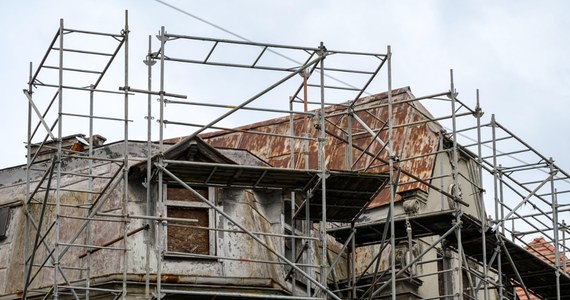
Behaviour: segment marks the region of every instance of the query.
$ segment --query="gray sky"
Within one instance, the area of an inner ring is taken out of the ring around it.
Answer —
[[[563,169],[570,169],[570,161],[567,154],[570,144],[566,136],[570,126],[567,115],[570,110],[570,34],[569,1],[260,1],[166,1],[171,4],[254,41],[316,47],[321,40],[330,49],[385,53],[387,45],[391,45],[393,53],[393,87],[410,86],[416,97],[449,90],[449,69],[454,68],[456,87],[462,100],[474,107],[475,89],[480,88],[482,106],[487,120],[494,113],[499,121],[548,157],[552,156]],[[29,61],[38,64],[57,30],[60,18],[65,19],[65,27],[117,33],[123,28],[124,9],[128,9],[131,34],[130,55],[130,87],[146,88],[146,74],[142,61],[146,55],[148,35],[155,35],[163,24],[170,33],[233,39],[237,38],[154,1],[110,1],[27,1],[4,1],[0,2],[2,37],[0,78],[4,95],[0,112],[3,146],[0,151],[0,169],[24,163],[27,116],[27,101],[21,90],[27,87]],[[172,68],[174,72],[167,88],[169,92],[207,98],[209,91],[230,90],[235,95],[253,79],[246,76],[208,86],[208,74],[190,75],[184,71]],[[145,122],[146,97],[134,97],[131,104],[133,127],[130,136],[134,139],[146,140]],[[111,104],[103,104],[99,114],[121,116],[121,104],[117,101],[116,108]],[[113,141],[122,136],[112,127],[101,127],[104,132],[98,132]],[[385,91],[385,81],[378,81],[368,90],[372,93]],[[120,76],[106,83],[108,88],[116,90],[122,83]],[[88,127],[72,125],[68,133],[85,133]],[[171,129],[170,136],[183,135],[191,129]],[[194,79],[203,90],[189,89]],[[254,93],[246,88],[239,100]],[[79,46],[98,46],[83,41]],[[159,41],[153,38],[154,50]],[[215,97],[228,97],[223,92]]]

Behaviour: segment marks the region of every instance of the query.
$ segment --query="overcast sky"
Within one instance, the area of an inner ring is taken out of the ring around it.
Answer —
[[[476,88],[481,90],[481,105],[487,119],[494,113],[500,122],[547,156],[552,156],[563,169],[570,169],[570,160],[568,156],[570,123],[567,115],[570,110],[570,33],[570,1],[280,1],[183,1],[165,0],[170,4],[253,41],[316,47],[322,40],[329,49],[385,53],[387,45],[391,45],[393,53],[393,87],[410,86],[416,97],[449,90],[449,69],[454,68],[456,86],[461,99],[474,106]],[[147,52],[148,35],[155,35],[163,24],[170,33],[233,39],[237,38],[153,0],[125,1],[0,1],[2,36],[0,79],[3,93],[0,120],[2,127],[2,147],[0,151],[0,169],[25,163],[24,142],[26,138],[27,100],[22,92],[27,86],[29,62],[37,66],[56,32],[61,17],[69,28],[118,33],[124,27],[124,10],[128,9],[131,35],[130,52],[130,86],[146,88],[146,76],[142,62]],[[133,129],[130,138],[142,140],[146,139],[144,115],[147,100],[133,97],[132,110]],[[168,91],[186,93],[184,85],[189,79],[177,78],[170,83]],[[237,89],[253,80],[245,76],[223,84],[229,89]],[[121,116],[120,98],[115,110],[111,104],[105,105],[100,114]],[[385,83],[380,82],[368,89],[372,93],[385,91]],[[120,130],[97,132],[114,140]],[[87,133],[87,127],[75,127],[64,133]],[[123,84],[120,75],[115,83],[108,83],[107,87],[115,90]],[[197,82],[207,81],[206,73]],[[78,46],[97,46],[86,42]],[[220,88],[219,84],[204,90]],[[177,130],[173,135],[185,133]]]

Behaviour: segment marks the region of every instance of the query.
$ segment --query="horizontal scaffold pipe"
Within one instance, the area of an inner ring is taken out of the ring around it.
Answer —
[[[209,123],[205,126],[199,129],[192,134],[183,139],[165,151],[165,155],[169,153],[175,153],[182,147],[198,135],[207,129],[239,110],[262,96],[293,77],[312,65],[318,64],[321,60],[325,59],[326,55],[323,55],[305,64],[298,69],[275,83],[257,94],[238,105],[233,109],[225,113],[219,117]]]

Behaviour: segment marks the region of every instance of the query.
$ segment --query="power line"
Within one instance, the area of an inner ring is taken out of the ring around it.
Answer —
[[[214,23],[182,9],[166,2],[159,0],[154,0],[157,2],[166,6],[183,14],[213,27],[224,32],[233,36],[243,41],[253,43],[253,41],[228,29]],[[304,64],[290,57],[272,49],[267,49],[267,51],[279,56],[298,65]],[[359,88],[349,83],[325,73],[324,76],[348,87],[356,89],[360,89]],[[370,97],[372,94],[365,91],[362,92]],[[314,71],[318,73],[320,72],[318,69]]]

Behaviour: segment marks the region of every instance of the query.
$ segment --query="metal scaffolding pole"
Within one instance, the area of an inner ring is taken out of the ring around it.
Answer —
[[[327,219],[327,203],[326,192],[327,172],[325,146],[326,139],[325,126],[325,84],[324,63],[327,50],[323,43],[321,42],[318,53],[322,58],[320,61],[320,85],[321,111],[319,121],[320,123],[318,145],[321,188],[323,192],[321,198],[322,206],[320,230],[320,235],[322,247],[321,254],[321,266],[320,273],[322,286],[327,287],[328,262],[327,259],[328,252],[326,235]]]
[[[25,223],[24,246],[24,258],[28,259],[29,247],[29,238],[28,234],[30,231],[30,218],[28,216],[31,211],[29,205],[31,199],[30,197],[31,183],[30,185],[31,177],[31,165],[32,161],[31,157],[32,121],[32,106],[31,102],[28,102],[28,117],[27,128],[26,151],[26,184],[25,189],[26,195],[25,194],[26,200],[24,203],[23,208],[26,213]],[[29,262],[29,266],[24,262],[24,269],[23,294],[22,299],[26,299],[25,295],[27,292],[26,286],[29,279],[29,275],[33,262]],[[32,79],[32,64],[30,61],[29,68],[28,94],[32,95],[33,90]]]
[[[555,186],[554,177],[557,173],[554,167],[554,161],[551,157],[549,161],[550,167],[550,175],[551,173],[550,187],[552,195],[552,216],[554,243],[554,249],[555,259],[554,266],[555,264],[556,288],[557,300],[560,300],[561,296],[560,283],[560,260],[559,234],[558,213],[558,205],[556,191]]]
[[[88,180],[88,204],[91,206],[93,203],[93,176],[93,160],[90,159],[88,162],[88,171],[89,175]],[[91,274],[91,254],[89,251],[87,255],[86,281],[85,285],[87,289],[85,291],[85,296],[87,300],[89,300],[90,296]],[[93,128],[93,118],[89,118],[89,145],[88,154],[89,158],[93,158],[93,137],[94,133]],[[94,109],[94,91],[91,91],[89,97],[89,115],[93,117]],[[85,243],[89,245],[93,243],[91,233],[91,223],[89,223],[86,228],[86,236]],[[91,85],[91,88],[94,88],[94,85]]]
[[[59,56],[59,69],[58,76],[59,80],[58,101],[58,132],[57,137],[56,172],[56,184],[55,199],[56,203],[55,214],[55,223],[54,254],[55,260],[53,264],[55,266],[54,272],[53,299],[59,299],[58,276],[57,269],[60,264],[59,251],[60,221],[60,197],[62,162],[62,146],[61,139],[63,136],[63,115],[62,117],[63,109],[63,56],[64,26],[63,19],[60,19],[59,40],[60,45]]]
[[[491,117],[492,143],[492,149],[493,159],[492,163],[493,187],[494,196],[495,212],[495,226],[497,225],[500,219],[499,214],[499,206],[501,202],[499,192],[498,186],[500,181],[499,176],[500,170],[497,165],[497,150],[496,129],[495,118],[494,113]],[[503,278],[502,273],[502,266],[500,249],[498,249],[497,264],[499,287],[498,285],[499,295],[499,299],[503,299],[503,293],[504,287],[502,283]],[[495,230],[496,234],[498,235],[498,230]]]
[[[291,137],[289,138],[290,154],[290,159],[289,168],[296,168],[295,151],[295,139],[293,138],[294,134],[294,115],[292,112],[294,109],[292,98],[289,98],[289,108],[291,112],[289,115],[289,132]],[[291,199],[290,208],[290,217],[291,235],[294,237],[296,234],[296,221],[294,217],[295,212],[296,208],[296,193],[291,191],[290,195]],[[292,269],[290,269],[291,277],[291,293],[294,297],[296,294],[296,272]],[[293,259],[297,257],[297,245],[296,238],[291,238],[291,258]],[[303,76],[305,81],[307,79]],[[296,258],[294,262],[297,262]]]
[[[159,148],[160,154],[158,158],[158,163],[162,165],[164,130],[164,95],[165,91],[164,87],[165,83],[165,46],[167,39],[164,26],[162,26],[158,38],[160,42],[160,50],[162,55],[160,55],[160,77],[159,86],[160,90],[159,99],[160,103],[159,116]],[[163,221],[157,222],[156,229],[156,262],[157,266],[156,287],[156,294],[159,299],[162,298],[162,263],[164,255],[163,242],[165,233],[166,223]],[[166,211],[163,186],[163,170],[159,168],[158,175],[157,188],[158,192],[156,208],[155,211],[158,216],[166,215]]]
[[[147,157],[146,188],[146,207],[145,211],[147,216],[151,216],[151,195],[152,183],[151,185],[152,169],[152,157],[153,155],[152,148],[152,96],[149,92],[147,95]],[[150,266],[151,244],[151,231],[147,230],[145,234],[145,291],[144,296],[146,300],[151,300],[150,287]],[[152,56],[152,36],[148,35],[148,53],[144,62],[147,66],[147,87],[150,92],[152,89],[152,67],[156,62]],[[153,220],[147,220],[147,226],[151,227]]]
[[[453,188],[452,192],[455,200],[460,198],[458,166],[459,161],[458,152],[456,116],[456,92],[454,84],[453,70],[450,70],[450,90],[451,100],[452,122],[452,137],[453,141],[452,156],[452,168]],[[457,292],[456,290],[457,299],[463,299],[463,278],[462,274],[463,270],[462,266],[463,264],[463,253],[461,235],[461,226],[458,226],[455,233],[457,240],[458,263],[457,268],[457,278],[456,284]],[[456,204],[455,209],[455,223],[461,223],[462,209],[460,204]]]
[[[391,212],[390,217],[390,240],[391,250],[390,254],[391,276],[392,277],[391,284],[391,295],[392,300],[396,300],[397,293],[396,284],[396,268],[395,266],[396,262],[395,253],[396,247],[394,221],[394,207],[396,188],[394,174],[394,164],[396,159],[395,154],[391,149],[393,149],[393,117],[392,82],[391,65],[392,57],[391,46],[387,46],[387,73],[388,95],[388,139],[389,159],[389,172],[390,188],[389,211]]]
[[[129,95],[129,91],[124,91],[124,122],[123,126],[124,132],[123,141],[123,163],[125,167],[123,170],[123,191],[122,200],[123,228],[123,245],[124,249],[123,256],[123,269],[122,292],[121,299],[127,299],[127,283],[128,261],[129,252],[127,240],[128,236],[128,205],[129,191],[128,186],[129,180],[128,176],[129,168],[128,169],[129,161]],[[124,86],[129,87],[129,36],[128,11],[125,11],[124,38]]]
[[[480,106],[479,91],[477,88],[476,93],[476,104],[475,115],[477,122],[477,152],[478,160],[477,158],[478,166],[479,184],[480,186],[478,196],[479,194],[480,208],[480,214],[482,230],[481,229],[482,249],[483,277],[481,280],[483,283],[484,292],[483,299],[486,300],[488,299],[488,285],[487,250],[486,242],[487,222],[487,218],[486,214],[484,198],[483,179],[483,170],[482,151],[482,147],[481,140],[482,142],[481,127],[481,117],[483,116],[483,112]],[[475,290],[476,295],[478,295],[479,288],[477,287]]]

